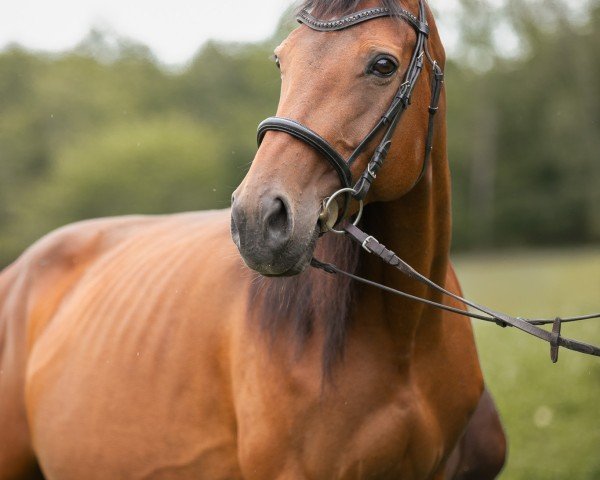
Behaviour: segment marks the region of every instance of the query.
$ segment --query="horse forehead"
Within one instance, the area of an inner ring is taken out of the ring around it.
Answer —
[[[411,30],[406,24],[394,18],[382,17],[342,30],[327,32],[316,31],[305,25],[301,26],[293,31],[277,50],[281,52],[290,51],[296,60],[303,58],[342,65],[341,59],[360,58],[374,50],[387,50],[391,53],[400,53],[408,43]]]
[[[291,33],[282,45],[282,52],[288,51],[293,58],[294,62],[304,59],[313,61],[317,59],[320,61],[331,59],[335,61],[343,52],[346,56],[351,55],[355,55],[359,53],[358,43],[356,38],[356,32],[344,32],[345,34],[339,35],[340,32],[319,32],[311,29],[305,25],[301,25]]]

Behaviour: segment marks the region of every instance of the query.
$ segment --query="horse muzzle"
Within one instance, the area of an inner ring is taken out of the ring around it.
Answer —
[[[298,274],[309,264],[318,234],[317,223],[318,211],[313,215],[302,215],[294,210],[290,202],[285,195],[265,191],[257,200],[246,198],[237,192],[232,196],[231,223],[231,231],[233,240],[247,266],[263,275],[270,276],[286,276]]]

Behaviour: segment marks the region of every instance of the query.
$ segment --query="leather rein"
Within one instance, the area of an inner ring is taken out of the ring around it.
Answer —
[[[427,48],[427,41],[429,34],[424,0],[419,0],[419,18],[405,10],[390,11],[386,6],[362,10],[338,19],[330,20],[317,19],[304,9],[297,15],[297,20],[314,30],[325,32],[341,30],[372,19],[383,17],[400,17],[413,27],[417,36],[415,48],[403,81],[389,107],[379,121],[359,144],[347,160],[323,137],[298,121],[281,117],[269,117],[258,125],[257,140],[259,147],[267,131],[284,132],[308,144],[322,155],[337,173],[343,187],[324,200],[320,220],[322,234],[328,231],[347,235],[369,253],[376,256],[408,277],[421,283],[443,295],[458,300],[479,313],[464,310],[406,293],[344,271],[335,266],[312,259],[311,265],[328,273],[343,275],[357,282],[372,286],[393,294],[437,308],[475,319],[492,322],[502,327],[511,326],[549,343],[552,363],[557,362],[559,346],[589,355],[600,356],[600,347],[562,336],[561,324],[600,317],[600,313],[565,318],[543,319],[527,319],[511,316],[466,299],[435,283],[414,269],[392,251],[357,227],[363,208],[363,201],[385,160],[390,148],[393,134],[403,114],[410,104],[413,89],[423,69],[425,57],[432,65],[431,94],[427,135],[422,169],[413,187],[421,180],[429,166],[434,132],[434,117],[437,112],[444,75],[436,61],[432,59]],[[351,166],[383,128],[387,127],[367,166],[356,183],[352,185]],[[334,227],[345,218],[351,197],[359,202],[359,210],[353,222],[339,230]],[[340,216],[337,200],[342,194],[344,198]],[[538,326],[552,324],[552,332]]]
[[[558,359],[558,348],[562,347],[582,353],[595,356],[600,356],[600,348],[580,341],[561,336],[561,324],[594,318],[600,318],[600,313],[564,318],[557,317],[553,319],[526,319],[519,317],[514,317],[468,300],[440,286],[415,270],[407,263],[373,237],[367,234],[354,225],[350,224],[345,227],[346,234],[354,241],[360,244],[367,252],[376,256],[388,264],[396,268],[408,277],[417,281],[446,296],[462,302],[480,313],[475,313],[463,310],[441,303],[409,294],[355,275],[344,271],[333,265],[321,262],[313,258],[310,265],[331,274],[341,274],[358,282],[378,288],[384,291],[467,317],[494,323],[502,327],[511,326],[549,343],[551,362],[556,363]],[[538,326],[552,323],[552,331],[550,332]]]

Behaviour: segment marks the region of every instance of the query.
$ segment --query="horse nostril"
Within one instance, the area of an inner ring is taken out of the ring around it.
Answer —
[[[291,230],[290,225],[291,224],[287,206],[281,198],[275,197],[265,212],[265,232],[268,239],[275,244],[281,244],[287,241]]]

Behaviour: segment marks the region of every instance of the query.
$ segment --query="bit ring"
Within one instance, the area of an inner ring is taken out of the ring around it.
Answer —
[[[331,196],[326,199],[324,209],[327,213],[336,197],[343,193],[349,193],[353,196],[357,194],[357,193],[353,188],[347,187],[334,192]],[[362,199],[358,200],[359,204],[359,210],[352,224],[356,226],[362,217],[364,204]],[[345,234],[345,230],[338,230],[333,227],[329,230],[337,234]]]

